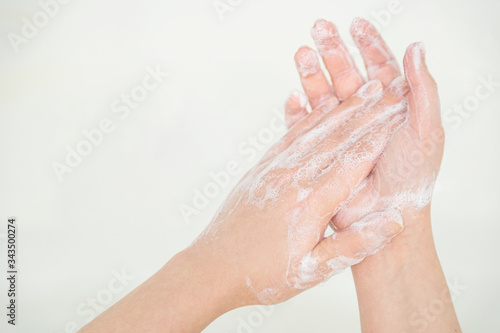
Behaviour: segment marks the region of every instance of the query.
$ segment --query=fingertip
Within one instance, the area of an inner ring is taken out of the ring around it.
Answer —
[[[403,62],[404,64],[405,76],[406,76],[411,87],[415,87],[421,83],[419,82],[422,78],[422,73],[423,71],[427,72],[427,69],[425,61],[425,54],[426,52],[424,44],[421,42],[417,42],[409,45],[406,50]]]
[[[408,96],[410,115],[410,124],[419,134],[422,139],[432,128],[441,126],[440,106],[437,85],[429,71],[425,61],[425,48],[422,42],[417,42],[409,45],[405,53],[404,62],[405,75],[410,88]]]
[[[296,108],[299,109],[304,109],[307,105],[308,100],[306,94],[299,90],[295,90],[290,94],[289,99],[290,103],[297,106]]]
[[[322,23],[328,22],[328,21],[322,18],[318,18],[314,23],[313,27],[315,27],[319,24],[324,24]]]
[[[366,20],[363,17],[357,16],[355,17],[354,17],[351,23],[351,24],[350,28],[352,29],[357,27],[363,24],[365,24]]]
[[[313,74],[317,73],[320,69],[319,60],[314,50],[307,46],[301,46],[296,52],[294,58],[296,65],[297,69],[302,77],[306,77]]]
[[[335,25],[331,22],[327,21],[323,19],[318,19],[311,30],[311,35],[320,52],[326,50],[325,46],[327,45],[331,48],[337,47],[340,42]]]
[[[308,46],[300,46],[297,50],[294,55],[294,59],[296,63],[300,61],[313,50]]]
[[[353,37],[355,41],[362,37],[366,35],[366,33],[369,29],[373,27],[373,25],[367,20],[361,17],[355,17],[352,22],[350,28],[350,32]]]

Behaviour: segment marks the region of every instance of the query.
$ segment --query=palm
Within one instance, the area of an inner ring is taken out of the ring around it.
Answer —
[[[362,187],[343,210],[336,215],[332,222],[339,229],[343,229],[371,213],[392,210],[419,209],[428,204],[431,196],[434,182],[438,171],[442,153],[442,142],[435,141],[433,146],[429,145],[429,151],[423,150],[417,133],[406,122],[394,135],[376,166]]]

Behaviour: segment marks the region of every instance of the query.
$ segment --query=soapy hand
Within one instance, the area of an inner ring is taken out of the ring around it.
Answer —
[[[128,295],[83,328],[81,332],[166,332],[199,332],[223,313],[245,305],[280,303],[370,256],[361,264],[353,267],[363,332],[392,332],[415,331],[410,317],[436,300],[442,301],[442,313],[427,324],[429,332],[460,331],[446,283],[434,246],[430,226],[429,203],[442,156],[444,137],[441,125],[436,85],[426,68],[422,44],[411,44],[404,57],[405,79],[401,76],[396,61],[378,33],[366,20],[355,19],[351,32],[365,62],[370,81],[366,84],[332,23],[321,20],[316,22],[312,34],[332,80],[331,86],[321,70],[315,51],[306,47],[299,49],[295,58],[306,95],[295,91],[286,103],[286,121],[290,130],[235,187],[210,224],[190,246],[173,257],[157,272]],[[334,234],[324,236],[329,224],[333,226]],[[406,228],[397,238],[390,242],[402,229],[403,219]],[[313,110],[307,113],[307,101]]]
[[[238,297],[243,303],[238,305],[277,303],[281,302],[322,281],[379,250],[403,228],[391,212],[377,214],[377,222],[361,220],[340,232],[324,237],[329,222],[346,200],[369,174],[391,135],[405,120],[406,103],[393,93],[384,90],[380,81],[374,80],[364,85],[354,95],[337,107],[337,101],[332,99],[316,108],[309,116],[296,124],[235,187],[212,222],[188,250],[207,264],[214,265],[227,273],[237,286]]]
[[[444,142],[444,134],[441,123],[439,101],[436,84],[425,65],[423,44],[419,43],[411,44],[406,51],[404,59],[405,78],[402,77],[397,63],[388,47],[372,24],[365,20],[357,18],[352,23],[351,34],[363,58],[369,79],[379,79],[387,90],[408,102],[408,119],[395,133],[373,171],[361,185],[346,207],[341,210],[332,220],[334,227],[340,230],[359,220],[377,220],[381,214],[391,213],[408,223],[414,220],[410,217],[417,214],[430,204],[432,192],[442,158]],[[300,48],[295,55],[297,67],[306,96],[299,92],[292,93],[285,106],[286,123],[292,128],[299,121],[309,118],[306,107],[307,98],[312,108],[326,101],[338,99],[342,101],[348,98],[364,83],[364,79],[356,67],[351,56],[333,24],[324,20],[318,20],[311,31],[312,35],[332,82],[330,86],[319,64],[315,51],[307,47]]]
[[[391,52],[373,25],[362,19],[354,19],[351,28],[351,34],[363,58],[369,80],[379,79],[386,89],[407,103],[407,120],[395,132],[370,175],[355,191],[345,207],[341,208],[331,221],[333,229],[342,231],[361,220],[375,224],[384,216],[392,214],[394,220],[404,221],[404,230],[381,251],[352,267],[360,314],[362,332],[411,332],[423,329],[427,332],[460,332],[460,326],[454,310],[444,274],[439,262],[432,234],[430,212],[431,196],[442,158],[444,142],[444,133],[441,123],[439,101],[436,84],[426,66],[423,45],[419,43],[411,44],[407,49],[403,60],[405,77],[401,75],[398,65]],[[313,49],[303,47],[297,51],[295,58],[301,81],[306,94],[296,92],[291,95],[285,106],[286,122],[293,130],[297,124],[312,116],[314,112],[307,114],[307,100],[312,108],[338,100],[342,103],[365,82],[333,24],[324,20],[318,20],[312,30],[312,35],[332,82],[331,86],[319,65],[319,61]],[[444,303],[441,313],[419,328],[413,319],[416,313],[437,299]]]

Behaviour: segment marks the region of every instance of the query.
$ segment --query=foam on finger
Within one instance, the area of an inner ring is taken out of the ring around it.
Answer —
[[[311,34],[315,42],[317,48],[330,75],[334,89],[338,97],[342,100],[349,98],[365,81],[359,72],[350,53],[340,37],[334,24],[324,20],[317,20],[311,30]]]

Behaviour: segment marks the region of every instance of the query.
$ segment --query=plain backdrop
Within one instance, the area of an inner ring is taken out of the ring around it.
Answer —
[[[347,31],[354,16],[362,16],[378,24],[399,61],[409,43],[422,40],[426,45],[428,64],[439,85],[444,123],[447,134],[445,156],[433,199],[433,226],[437,247],[452,293],[460,322],[465,332],[499,332],[500,182],[499,171],[500,117],[500,38],[499,1],[434,0],[366,1],[314,0],[303,1],[223,0],[171,1],[73,0],[52,9],[52,16],[41,14],[42,8],[38,1],[0,0],[0,269],[6,272],[6,226],[9,215],[18,218],[18,325],[14,328],[6,324],[5,309],[0,312],[2,332],[70,332],[131,291],[198,235],[239,178],[285,130],[269,131],[270,122],[280,125],[283,102],[292,90],[300,87],[292,58],[300,45],[313,45],[309,30],[317,17],[334,21],[348,44],[354,45]],[[346,271],[324,284],[274,308],[246,307],[226,314],[207,327],[207,332],[359,332],[357,301],[350,271]],[[110,120],[114,129],[59,181],[53,168],[54,162],[64,164],[69,149],[86,148],[84,132],[99,128],[102,119]],[[212,192],[204,206],[186,220],[179,211],[212,181],[211,174],[221,172],[232,159],[240,164],[242,172]],[[158,68],[169,75],[127,114],[113,111],[122,95],[141,91],[139,87],[149,70]],[[0,278],[0,304],[7,304],[7,284]],[[25,26],[35,19],[39,26],[34,32]],[[251,148],[252,136],[266,140]],[[125,273],[128,277],[119,281],[114,276]],[[220,14],[214,5],[226,8]],[[497,82],[487,88],[484,81]],[[353,52],[361,68],[360,56]]]

